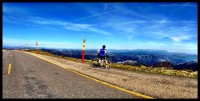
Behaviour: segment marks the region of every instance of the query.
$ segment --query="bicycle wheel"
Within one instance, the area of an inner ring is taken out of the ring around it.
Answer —
[[[95,62],[97,61],[93,60],[92,60],[90,64],[91,65],[89,66],[94,68],[95,66]]]
[[[110,69],[111,65],[110,61],[107,61],[107,69]]]

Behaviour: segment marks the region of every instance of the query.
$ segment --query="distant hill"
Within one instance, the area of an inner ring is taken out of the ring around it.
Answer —
[[[156,67],[161,67],[163,66],[168,67],[172,67],[175,69],[184,69],[197,70],[198,64],[197,59],[197,55],[194,55],[182,53],[173,53],[163,50],[158,50],[146,49],[148,50],[143,49],[127,50],[123,50],[107,49],[108,57],[109,55],[108,59],[112,62],[124,64],[137,65],[142,65]],[[54,49],[42,48],[38,48],[41,50],[47,52],[49,52],[55,55],[72,57],[81,59],[82,57],[82,50],[80,49]],[[91,60],[92,59],[97,58],[97,50],[95,49],[85,50],[85,59]],[[35,47],[29,47],[29,49],[35,49]],[[14,49],[14,47],[6,47],[9,48]],[[27,47],[23,47],[24,50]]]
[[[197,71],[198,69],[198,63],[196,61],[193,61],[189,62],[181,64],[174,66],[174,69],[179,70],[189,69],[190,70]]]
[[[169,62],[170,65],[175,66],[180,64],[187,63],[192,61],[196,61],[197,63],[197,55],[193,55],[182,53],[171,53],[164,50],[144,50],[139,49],[135,50],[107,50],[109,57],[108,59],[112,62],[118,63],[116,62],[126,63],[127,59],[128,60],[136,61],[138,66],[138,64],[149,66],[154,66],[154,67],[158,66],[158,64],[165,61]],[[74,49],[59,49],[61,50],[55,49],[48,49],[42,48],[41,50],[48,52],[49,52],[56,55],[72,57],[81,59],[82,55],[82,50]],[[93,50],[86,50],[85,53],[85,59],[92,59],[97,58],[97,50]]]
[[[21,46],[3,46],[3,49],[16,50],[20,49],[21,47]],[[37,48],[35,47],[30,47],[29,45],[28,49],[32,49],[35,50]],[[22,48],[22,49],[26,49],[26,46],[22,46]],[[38,49],[41,49],[43,47],[38,47]]]

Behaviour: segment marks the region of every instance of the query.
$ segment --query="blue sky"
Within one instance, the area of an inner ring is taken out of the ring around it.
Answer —
[[[197,54],[197,26],[198,22],[197,3],[191,2],[184,2],[162,3],[144,2],[140,3],[136,2],[130,3],[121,2],[117,3],[101,2],[98,3],[94,2],[83,3],[79,2],[62,2],[58,3],[54,2],[53,3],[49,2],[44,3],[40,2],[23,2],[16,3],[8,2],[4,2],[3,5],[3,45],[18,46],[25,46],[27,42],[29,46],[35,47],[36,40],[38,41],[39,47],[58,48],[67,48],[82,49],[83,39],[86,36],[86,49],[96,49],[101,48],[104,43],[107,47],[107,49],[149,49],[166,50],[170,52],[176,52]]]

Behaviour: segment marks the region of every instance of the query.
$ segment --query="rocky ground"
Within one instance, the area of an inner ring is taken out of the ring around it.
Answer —
[[[153,98],[165,99],[184,98],[182,99],[194,98],[194,99],[198,98],[198,79],[192,78],[173,76],[164,75],[147,73],[129,71],[116,69],[114,68],[109,69],[95,68],[90,67],[90,65],[85,63],[76,62],[64,59],[48,56],[39,54],[31,53],[27,53],[36,56],[40,58],[45,59],[65,67],[68,68],[72,69],[87,75],[107,82],[121,87],[127,89],[131,90],[131,91],[150,96],[155,97]]]

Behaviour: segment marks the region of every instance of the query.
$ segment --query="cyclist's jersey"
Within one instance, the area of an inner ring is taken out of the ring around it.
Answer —
[[[102,48],[101,50],[100,48],[100,56],[105,56],[106,52],[106,49]]]

